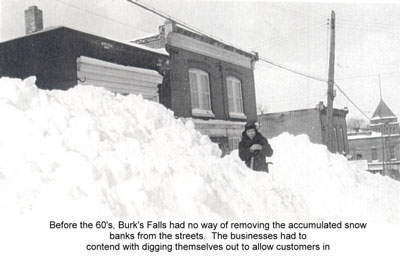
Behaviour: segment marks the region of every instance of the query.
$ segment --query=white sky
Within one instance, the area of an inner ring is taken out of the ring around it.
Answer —
[[[249,51],[255,50],[263,57],[305,73],[327,79],[328,45],[328,33],[326,23],[333,9],[336,13],[336,54],[335,77],[337,83],[358,106],[370,116],[379,102],[379,87],[378,74],[381,74],[381,82],[384,100],[395,113],[400,117],[400,4],[373,4],[363,3],[345,4],[315,3],[250,1],[160,0],[143,0],[141,1],[220,39]],[[95,34],[121,40],[136,38],[157,33],[159,25],[165,20],[124,0],[0,0],[0,42],[24,35],[24,10],[31,5],[36,5],[43,10],[45,27],[62,25]],[[326,103],[326,84],[301,77],[259,61],[255,69],[257,102],[263,104],[271,112],[313,107],[321,100]],[[350,111],[349,116],[363,117],[338,91],[335,106],[341,108],[347,106]],[[358,77],[342,81],[341,78]],[[97,16],[107,16],[114,21]],[[80,10],[71,6],[76,6],[87,11]]]

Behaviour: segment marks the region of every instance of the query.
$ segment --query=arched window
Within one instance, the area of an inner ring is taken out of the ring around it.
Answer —
[[[229,113],[230,117],[239,118],[247,118],[244,114],[243,107],[242,86],[240,80],[234,77],[230,76],[226,77],[227,85],[228,101]]]
[[[196,69],[189,69],[189,80],[191,96],[192,114],[197,115],[214,116],[211,110],[210,90],[209,77],[208,73],[202,70]]]

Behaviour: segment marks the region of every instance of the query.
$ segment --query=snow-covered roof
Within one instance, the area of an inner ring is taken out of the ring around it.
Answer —
[[[127,45],[142,49],[147,51],[169,56],[169,54],[165,49],[165,48],[160,49],[156,49],[152,48],[142,45],[131,42],[125,41],[120,40],[104,36],[97,35],[90,32],[83,31],[74,29],[64,26],[57,26],[55,27],[48,27],[40,31],[33,33],[25,35],[15,38],[5,41],[4,42],[12,41],[13,40],[27,37],[38,34],[47,32],[58,29],[65,28],[84,33],[90,34],[99,37],[103,38],[116,42],[126,45]]]
[[[134,42],[134,41],[143,39],[155,37],[159,35],[160,34],[150,33],[149,34],[134,38],[127,40],[129,42]]]
[[[15,38],[10,39],[0,42],[1,43],[9,42],[10,41],[23,38],[47,32],[54,30],[55,30],[65,27],[63,26],[49,26],[51,27],[47,27],[39,31],[28,34],[23,35]]]
[[[133,46],[139,48],[149,51],[154,52],[168,56],[169,56],[169,54],[166,50],[165,48],[157,48],[159,49],[149,47],[139,44],[127,41],[118,41],[121,43]]]
[[[371,121],[381,120],[388,119],[392,119],[397,117],[395,116],[389,116],[383,117],[378,116],[371,118]]]
[[[348,134],[347,139],[348,137],[348,140],[366,139],[378,138],[385,137],[399,137],[400,135],[400,134],[395,134],[385,135],[381,135],[383,134],[379,132],[369,131],[371,132],[367,132],[356,134]]]
[[[103,67],[116,68],[119,70],[123,70],[131,72],[133,72],[141,74],[145,74],[150,75],[154,77],[160,78],[160,80],[162,80],[162,76],[156,71],[154,70],[136,67],[128,66],[121,65],[108,62],[97,59],[84,56],[80,56],[80,60],[86,63],[88,63],[101,66]]]

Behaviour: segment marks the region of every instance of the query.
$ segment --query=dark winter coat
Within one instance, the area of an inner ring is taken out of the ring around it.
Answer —
[[[271,157],[273,153],[272,149],[266,138],[264,137],[256,130],[256,135],[252,140],[247,136],[246,131],[243,132],[241,141],[239,144],[239,155],[240,159],[244,161],[248,168],[251,164],[251,158],[254,157],[253,170],[258,171],[263,171],[268,172],[268,166],[265,160],[266,157]],[[263,149],[252,152],[250,151],[250,147],[254,144],[258,144],[262,146]]]

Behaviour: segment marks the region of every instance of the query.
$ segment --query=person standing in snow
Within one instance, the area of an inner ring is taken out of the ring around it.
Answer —
[[[245,129],[242,134],[242,138],[239,144],[239,155],[240,159],[244,161],[247,166],[248,167],[256,171],[263,171],[268,172],[268,166],[265,159],[267,157],[271,157],[273,153],[272,149],[266,138],[262,136],[262,135],[256,128],[255,123],[248,123],[245,125]]]

